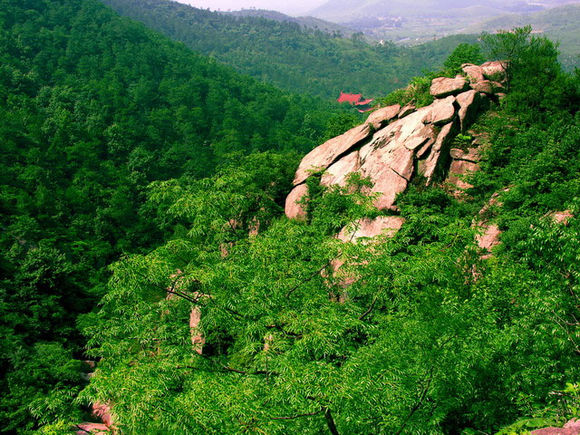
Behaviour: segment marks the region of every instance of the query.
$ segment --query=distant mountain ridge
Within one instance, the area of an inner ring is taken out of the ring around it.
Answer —
[[[348,37],[354,33],[353,29],[334,23],[310,16],[294,17],[274,10],[258,9],[250,8],[252,9],[244,9],[237,11],[219,12],[226,15],[238,17],[257,17],[282,22],[296,23],[308,29],[319,30],[330,33],[337,32]]]
[[[438,68],[458,43],[476,41],[474,36],[463,36],[435,42],[427,46],[410,48],[399,47],[389,42],[368,44],[362,35],[354,34],[349,38],[342,37],[336,32],[330,33],[294,22],[286,21],[282,14],[260,11],[242,11],[242,15],[259,15],[255,16],[239,16],[199,9],[171,1],[163,0],[102,0],[121,14],[137,20],[201,53],[233,66],[236,70],[289,91],[336,99],[340,91],[361,93],[369,97],[386,95],[426,69]]]

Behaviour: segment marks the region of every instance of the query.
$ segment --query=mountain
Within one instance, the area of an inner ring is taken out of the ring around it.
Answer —
[[[577,49],[580,44],[576,27],[578,1],[520,2],[516,1],[498,2],[481,2],[476,0],[439,2],[426,0],[419,3],[420,7],[410,7],[405,2],[384,2],[376,0],[363,2],[330,2],[310,12],[315,16],[339,23],[356,31],[360,31],[370,38],[379,39],[388,39],[405,44],[418,44],[434,38],[461,33],[479,33],[483,30],[492,31],[530,24],[534,24],[534,28],[541,31],[546,30],[548,35],[562,42],[562,50],[565,55],[564,61],[570,66],[574,64],[572,57],[579,53]]]
[[[64,418],[83,419],[83,410],[72,401],[83,385],[85,339],[79,334],[79,317],[95,308],[110,276],[109,264],[127,254],[149,251],[168,236],[166,225],[156,226],[158,208],[146,200],[151,184],[181,177],[194,181],[216,174],[222,166],[239,162],[250,153],[256,153],[264,167],[289,167],[299,154],[359,118],[347,111],[311,97],[291,95],[236,72],[113,12],[94,0],[0,0],[0,8],[0,180],[0,328],[3,338],[0,344],[0,433],[29,433],[44,424]],[[279,178],[256,176],[244,180],[245,186],[256,185],[256,197],[286,189],[286,180]],[[283,210],[282,193],[269,206]],[[55,429],[53,433],[67,433],[68,427]]]
[[[536,13],[525,15],[512,14],[499,17],[470,27],[466,29],[468,32],[479,33],[483,31],[492,32],[502,29],[508,29],[529,24],[537,34],[545,35],[555,41],[559,42],[559,47],[562,53],[562,62],[569,67],[580,66],[580,4],[572,4]]]
[[[337,33],[350,38],[354,31],[346,27],[310,16],[300,17],[294,17],[276,11],[259,9],[243,9],[238,11],[221,12],[225,14],[237,17],[258,17],[281,22],[289,22],[298,24],[308,29],[318,30],[329,33]]]
[[[576,416],[580,400],[578,352],[580,264],[580,116],[580,75],[562,72],[554,45],[546,39],[533,39],[529,29],[516,29],[513,34],[484,36],[499,61],[466,66],[465,45],[453,51],[445,72],[416,79],[403,91],[386,96],[386,103],[363,122],[314,148],[300,163],[269,166],[264,158],[241,159],[199,184],[182,178],[152,186],[150,195],[158,212],[172,211],[163,222],[176,230],[165,244],[142,255],[130,255],[112,265],[113,275],[101,304],[83,324],[99,367],[80,397],[85,403],[108,403],[113,417],[110,426],[129,433],[408,434],[524,433],[548,426],[560,427]],[[295,178],[285,191],[288,217],[275,207],[271,177],[288,168]]]
[[[240,72],[270,83],[289,91],[336,99],[341,91],[361,93],[370,98],[386,94],[405,83],[426,68],[437,68],[454,47],[453,41],[412,49],[403,49],[388,42],[368,44],[360,34],[345,39],[338,34],[309,29],[298,23],[278,20],[274,20],[251,16],[240,17],[198,9],[170,1],[158,0],[105,0],[106,3],[123,15],[136,19],[199,52],[213,57],[234,67]],[[466,37],[465,41],[474,41],[475,37]]]

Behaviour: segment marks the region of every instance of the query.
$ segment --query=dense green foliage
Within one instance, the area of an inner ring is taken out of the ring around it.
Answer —
[[[105,267],[121,254],[149,249],[163,241],[163,230],[153,222],[153,210],[143,207],[149,182],[183,176],[194,180],[213,174],[216,165],[252,152],[269,150],[288,151],[287,163],[295,161],[292,153],[305,151],[358,118],[313,99],[288,95],[200,56],[116,14],[95,1],[4,0],[0,2],[0,260],[1,373],[0,429],[23,429],[63,416],[81,377],[64,376],[56,362],[81,357],[83,343],[75,324],[77,314],[90,311],[101,295],[109,274]]]
[[[340,91],[362,93],[368,97],[378,97],[387,94],[424,70],[439,66],[457,44],[457,38],[444,39],[421,46],[410,48],[399,47],[388,41],[381,44],[368,44],[359,34],[346,39],[337,33],[329,33],[302,27],[297,23],[275,21],[251,16],[239,17],[193,8],[176,2],[163,0],[103,0],[124,15],[139,20],[170,37],[183,42],[193,49],[233,66],[239,71],[293,92],[302,92],[329,98],[337,98]],[[470,42],[474,37],[462,37]]]
[[[511,56],[511,95],[474,127],[474,133],[488,138],[482,171],[473,177],[469,196],[461,202],[439,185],[426,188],[418,182],[397,200],[406,223],[397,235],[367,244],[344,244],[333,237],[341,227],[361,217],[377,215],[362,187],[366,181],[353,179],[350,188],[316,192],[309,200],[310,218],[305,222],[290,221],[276,214],[276,198],[284,191],[275,189],[288,174],[275,172],[277,157],[264,155],[248,158],[197,184],[184,179],[153,185],[149,200],[173,234],[166,244],[144,255],[134,255],[113,265],[114,273],[100,311],[82,319],[94,355],[102,358],[95,377],[81,395],[82,400],[111,400],[119,427],[138,432],[251,433],[491,433],[504,428],[504,433],[564,422],[579,412],[580,350],[580,220],[570,216],[566,224],[555,224],[549,213],[568,209],[574,217],[580,212],[580,118],[578,111],[580,76],[563,74],[556,61],[554,45],[521,29],[512,34],[522,42]],[[496,223],[503,232],[501,244],[489,258],[475,244],[474,216]],[[542,74],[534,75],[535,93],[526,82],[531,66],[515,59],[536,60]],[[487,40],[491,52],[504,46],[504,35]],[[496,191],[500,201],[478,213]],[[191,312],[201,314],[201,323],[188,324]],[[251,211],[260,211],[257,235]],[[336,258],[345,262],[337,272],[331,267]],[[266,173],[254,174],[273,160]],[[355,278],[346,289],[343,280]]]
[[[481,171],[473,176],[467,198],[460,201],[441,186],[424,187],[419,181],[397,200],[406,223],[397,235],[367,244],[340,243],[335,233],[360,217],[378,215],[364,189],[367,181],[352,176],[348,188],[315,191],[308,202],[309,218],[306,222],[288,221],[281,211],[300,153],[352,124],[353,117],[302,97],[291,96],[238,74],[117,15],[93,0],[0,0],[0,181],[0,271],[1,389],[0,422],[2,431],[58,433],[87,417],[79,404],[111,403],[116,426],[129,433],[466,433],[514,431],[563,422],[580,409],[580,220],[580,114],[580,75],[562,73],[553,44],[525,30],[484,37],[489,54],[509,61],[511,87],[502,104],[476,124],[474,133],[488,140]],[[487,258],[475,243],[474,215],[495,223],[502,231],[502,244]],[[78,331],[85,333],[89,354],[99,362],[88,386],[81,379],[84,342]],[[474,47],[460,46],[446,62],[449,74],[461,62],[481,55]],[[572,215],[566,224],[554,224],[550,213],[568,209]],[[500,200],[482,215],[477,213],[496,191]],[[422,97],[428,79],[418,79],[414,98]],[[334,271],[337,259],[345,263]]]

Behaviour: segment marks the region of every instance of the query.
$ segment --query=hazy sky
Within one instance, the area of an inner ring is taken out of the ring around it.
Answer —
[[[326,2],[328,0],[176,0],[200,8],[209,8],[213,10],[221,9],[222,10],[238,10],[245,8],[255,7],[259,9],[264,9],[275,10],[290,14],[300,14],[313,9],[318,6]]]

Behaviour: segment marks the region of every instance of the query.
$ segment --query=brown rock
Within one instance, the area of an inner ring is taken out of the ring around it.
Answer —
[[[376,131],[377,130],[385,125],[392,120],[395,119],[401,110],[401,105],[397,104],[378,109],[369,115],[366,121],[367,124],[370,123]]]
[[[568,225],[570,219],[574,217],[573,213],[569,210],[565,210],[563,211],[559,211],[553,212],[548,215],[556,224],[561,224],[565,226]]]
[[[475,120],[478,114],[480,97],[478,91],[474,90],[470,90],[460,94],[456,98],[457,104],[458,102],[460,109],[459,107],[458,115],[460,122],[460,127],[462,133],[466,132],[469,127]]]
[[[205,339],[199,330],[199,325],[201,321],[201,309],[196,306],[192,308],[190,314],[190,318],[189,325],[190,329],[191,341],[195,351],[200,355],[204,354],[203,353],[203,347],[205,343]]]
[[[401,109],[398,116],[400,117],[398,118],[403,118],[416,111],[416,107],[414,105],[410,104],[408,104]]]
[[[308,194],[308,188],[306,184],[302,184],[295,187],[290,193],[286,199],[285,206],[285,212],[286,216],[290,219],[305,219],[307,214],[306,210],[304,205],[297,204],[297,200],[298,201]]]
[[[463,64],[461,67],[463,71],[466,75],[471,83],[479,82],[485,80],[482,67],[477,65],[471,64]]]
[[[484,224],[482,227],[483,233],[476,236],[476,241],[479,247],[491,253],[491,249],[499,244],[501,240],[499,240],[501,233],[498,226],[494,224]]]
[[[483,71],[483,75],[488,79],[493,81],[504,82],[506,81],[507,77],[505,65],[505,61],[491,61],[485,63],[481,65]]]
[[[421,164],[419,168],[420,174],[427,178],[427,184],[431,183],[438,167],[440,166],[440,161],[444,153],[455,135],[455,129],[454,127],[455,123],[451,122],[443,127],[438,135],[429,155]]]
[[[464,77],[458,76],[455,78],[451,78],[441,77],[433,79],[430,90],[431,95],[437,98],[441,98],[446,97],[450,95],[456,95],[464,91],[468,88],[468,81]]]
[[[343,134],[330,140],[314,149],[303,158],[296,172],[294,180],[294,186],[298,185],[302,183],[311,175],[311,171],[325,169],[335,162],[337,158],[359,144],[371,134],[372,130],[367,123],[359,126],[355,127]]]
[[[552,427],[544,428],[532,431],[530,435],[580,435],[580,419],[572,419],[565,424],[563,428]]]
[[[359,154],[360,154],[358,150],[356,150],[338,160],[338,161],[331,165],[323,175],[321,179],[321,184],[325,186],[336,185],[345,186],[348,175],[359,170],[360,166]]]
[[[448,178],[448,182],[454,185],[460,189],[468,189],[473,187],[472,185],[463,180],[464,176],[479,170],[479,164],[463,160],[453,160],[450,168]]]
[[[478,163],[480,161],[480,157],[479,152],[477,148],[470,148],[466,151],[459,149],[455,148],[450,150],[450,155],[452,159],[457,160],[461,160],[474,163]]]
[[[110,429],[104,424],[98,423],[83,423],[75,425],[78,430],[75,433],[78,435],[85,435],[89,434],[98,435],[107,435],[110,433]]]
[[[383,234],[392,238],[405,222],[404,218],[397,216],[379,216],[378,218],[372,219],[365,218],[355,222],[352,226],[348,226],[342,229],[338,236],[339,239],[344,242],[357,242],[361,239],[366,238],[372,238]]]
[[[471,88],[475,91],[486,94],[486,95],[490,95],[494,94],[494,90],[492,82],[488,80],[484,80],[479,82],[471,84]]]
[[[430,110],[429,114],[425,118],[423,122],[430,123],[436,125],[443,125],[449,122],[454,118],[455,114],[455,108],[454,104],[456,99],[452,96],[449,96],[448,98],[436,100],[429,106]]]
[[[498,93],[505,93],[505,88],[502,83],[494,81],[491,81],[492,89],[493,87],[493,92],[497,94]]]

